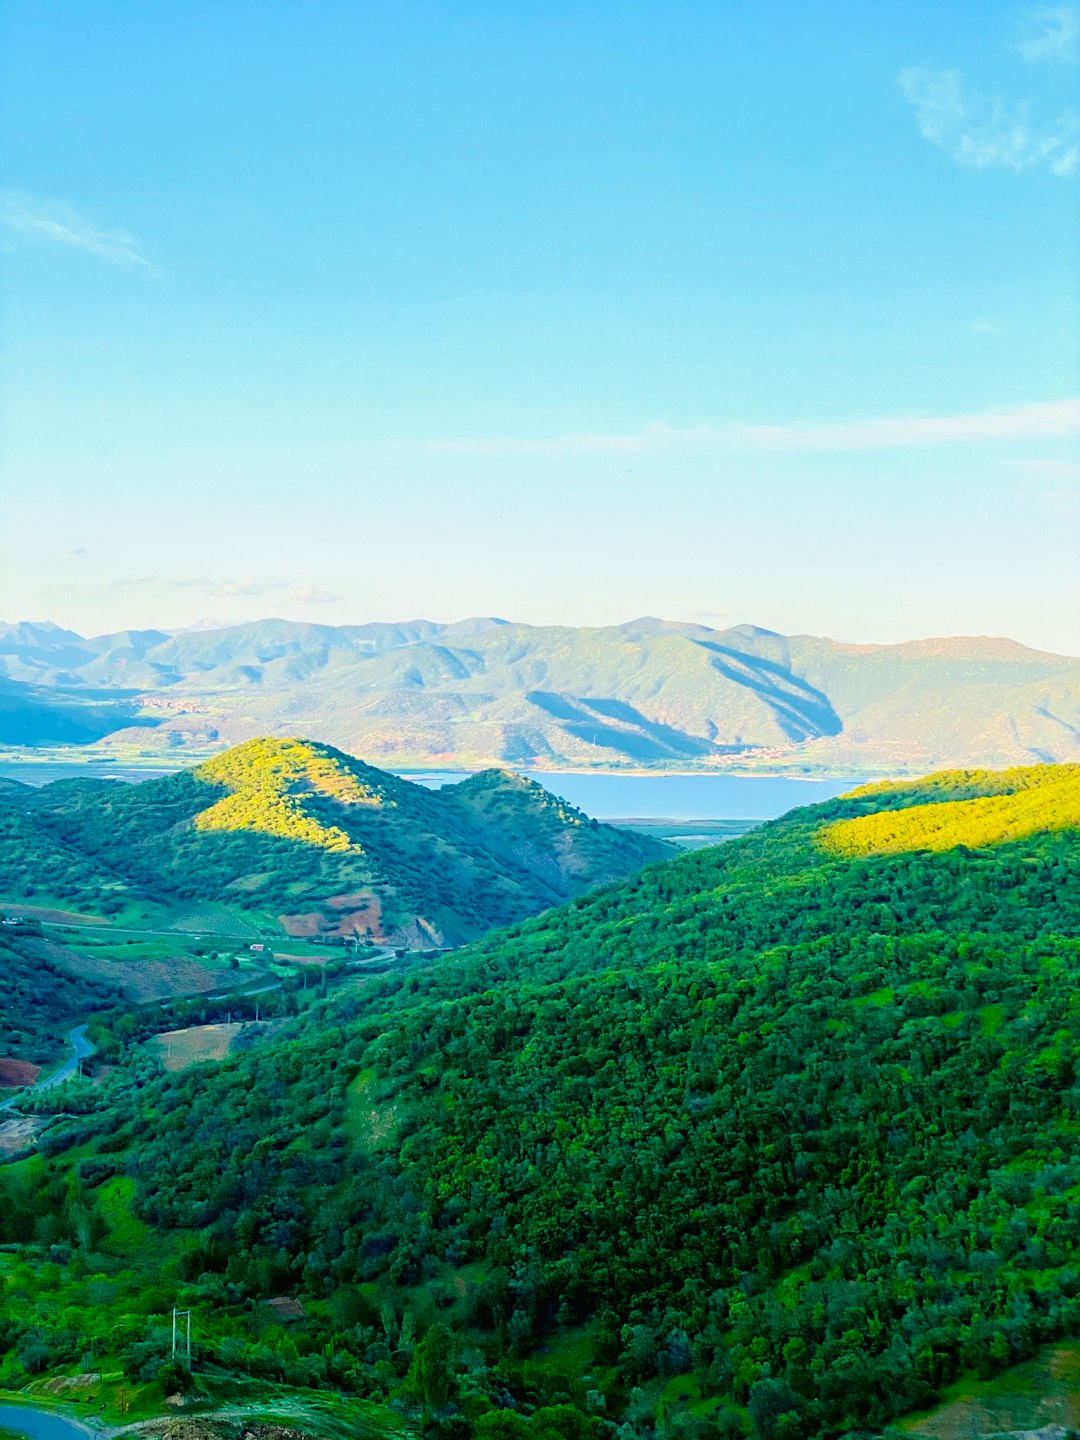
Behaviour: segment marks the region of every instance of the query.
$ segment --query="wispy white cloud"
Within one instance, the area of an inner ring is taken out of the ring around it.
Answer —
[[[135,239],[127,231],[102,229],[68,206],[61,203],[39,200],[14,190],[2,190],[0,194],[0,227],[33,243],[64,246],[82,251],[110,264],[143,270],[156,274],[160,273],[157,267],[140,253]]]
[[[223,581],[213,586],[212,593],[221,598],[259,596],[285,589],[288,582],[277,580],[259,580],[249,576],[242,578]]]
[[[971,322],[971,330],[976,333],[990,335],[1002,333],[1003,327],[1000,323],[984,317],[974,317]]]
[[[1080,462],[1066,461],[1055,459],[1032,459],[1017,460],[1010,463],[1010,468],[1025,478],[1040,481],[1053,481],[1080,484]]]
[[[331,603],[339,600],[338,596],[314,586],[306,585],[296,587],[289,591],[286,598],[292,601],[302,603]]]
[[[541,438],[499,436],[450,438],[399,444],[391,448],[415,453],[499,458],[516,457],[568,458],[614,456],[662,456],[677,453],[736,452],[814,453],[883,450],[925,445],[979,443],[1080,435],[1080,397],[976,413],[940,416],[873,417],[822,423],[766,424],[731,423],[680,428],[657,421],[637,431],[619,434],[577,433]]]
[[[1002,167],[1018,172],[1042,166],[1061,177],[1071,177],[1080,167],[1080,117],[1067,110],[1051,120],[1036,118],[1029,100],[1011,101],[1000,95],[984,95],[968,90],[959,71],[910,66],[899,73],[899,86],[913,108],[920,133],[963,166],[975,169]]]
[[[190,589],[220,598],[263,596],[275,592],[284,592],[288,589],[291,582],[279,579],[260,579],[250,576],[228,579],[216,579],[206,576],[166,577],[156,573],[130,574],[111,581],[113,588],[123,588],[155,586],[165,589]]]
[[[1080,45],[1080,8],[1069,4],[1036,8],[1027,12],[1022,19],[1024,34],[1015,47],[1024,60],[1030,63],[1045,61],[1072,61],[1076,59]]]

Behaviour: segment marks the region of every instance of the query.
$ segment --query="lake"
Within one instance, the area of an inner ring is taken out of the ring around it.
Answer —
[[[524,773],[587,814],[599,819],[733,820],[757,822],[774,818],[793,808],[832,798],[864,782],[858,779],[799,779],[786,777],[715,774],[637,774],[529,771]],[[116,764],[0,763],[0,776],[36,785],[69,778],[112,779],[138,783],[171,771],[147,767],[134,768]],[[403,777],[436,788],[468,778],[464,771],[417,771]]]
[[[20,1405],[0,1405],[0,1427],[27,1437],[31,1440],[89,1440],[94,1432],[87,1426],[79,1421],[48,1411]]]
[[[527,771],[523,773],[589,815],[601,820],[622,819],[667,819],[681,821],[720,819],[763,821],[777,817],[793,808],[833,798],[865,782],[859,779],[796,779],[787,777],[722,775],[652,775],[607,773]],[[467,778],[460,772],[416,772],[406,778],[436,787]]]

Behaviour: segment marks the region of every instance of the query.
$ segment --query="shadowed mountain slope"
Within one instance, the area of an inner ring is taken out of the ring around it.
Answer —
[[[214,631],[125,633],[88,639],[49,626],[0,626],[0,673],[10,686],[52,687],[59,705],[112,705],[114,739],[142,746],[217,746],[269,733],[326,735],[333,743],[388,765],[706,767],[733,763],[871,772],[925,771],[937,766],[1065,761],[1080,757],[1080,660],[1037,652],[1004,639],[945,639],[884,646],[847,645],[809,636],[787,637],[746,625],[724,631],[647,619],[605,628],[535,627],[481,618],[447,626],[419,620],[398,625],[326,626],[270,620]],[[128,714],[154,731],[125,728]],[[103,733],[96,717],[83,739]],[[42,739],[56,734],[43,722]]]

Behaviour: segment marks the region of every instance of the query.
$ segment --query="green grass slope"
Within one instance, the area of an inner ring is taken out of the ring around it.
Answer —
[[[1044,767],[1009,775],[963,772],[908,786],[876,787],[786,817],[729,844],[667,861],[405,976],[390,977],[300,1018],[286,1037],[221,1063],[123,1088],[118,1074],[73,1138],[81,1141],[0,1209],[22,1237],[44,1236],[43,1195],[71,1193],[92,1218],[97,1177],[121,1171],[133,1181],[132,1212],[177,1260],[161,1275],[161,1293],[194,1305],[209,1354],[257,1374],[267,1346],[282,1345],[281,1378],[417,1404],[436,1351],[442,1358],[432,1423],[481,1436],[723,1434],[751,1425],[766,1440],[875,1428],[932,1402],[957,1376],[990,1376],[1080,1326],[1080,830],[1061,815],[1077,771]],[[251,1321],[261,1301],[299,1295],[308,1313],[284,1342]],[[838,847],[836,835],[881,818],[911,825],[904,849],[893,827]],[[993,830],[971,804],[1005,797],[1024,805],[1023,825],[1003,809]],[[78,1248],[86,1268],[92,1248],[62,1216],[49,1234]],[[15,1307],[11,1343],[42,1315],[29,1300]],[[939,807],[953,813],[948,845]]]
[[[107,915],[132,898],[164,904],[201,901],[231,905],[266,917],[292,935],[325,937],[359,934],[395,942],[455,943],[552,905],[597,883],[625,875],[668,851],[658,841],[597,824],[530,783],[498,771],[438,792],[397,778],[325,746],[297,740],[260,740],[247,743],[189,771],[135,785],[95,780],[65,780],[36,790],[21,785],[0,790],[0,898],[53,901]]]

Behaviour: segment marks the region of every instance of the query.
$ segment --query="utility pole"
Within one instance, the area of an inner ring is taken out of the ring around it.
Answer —
[[[191,1366],[191,1310],[179,1310],[174,1307],[172,1313],[172,1358],[175,1362],[177,1355],[178,1341],[184,1344],[186,1362],[189,1370]],[[178,1320],[186,1320],[186,1335],[182,1336],[178,1334]]]

